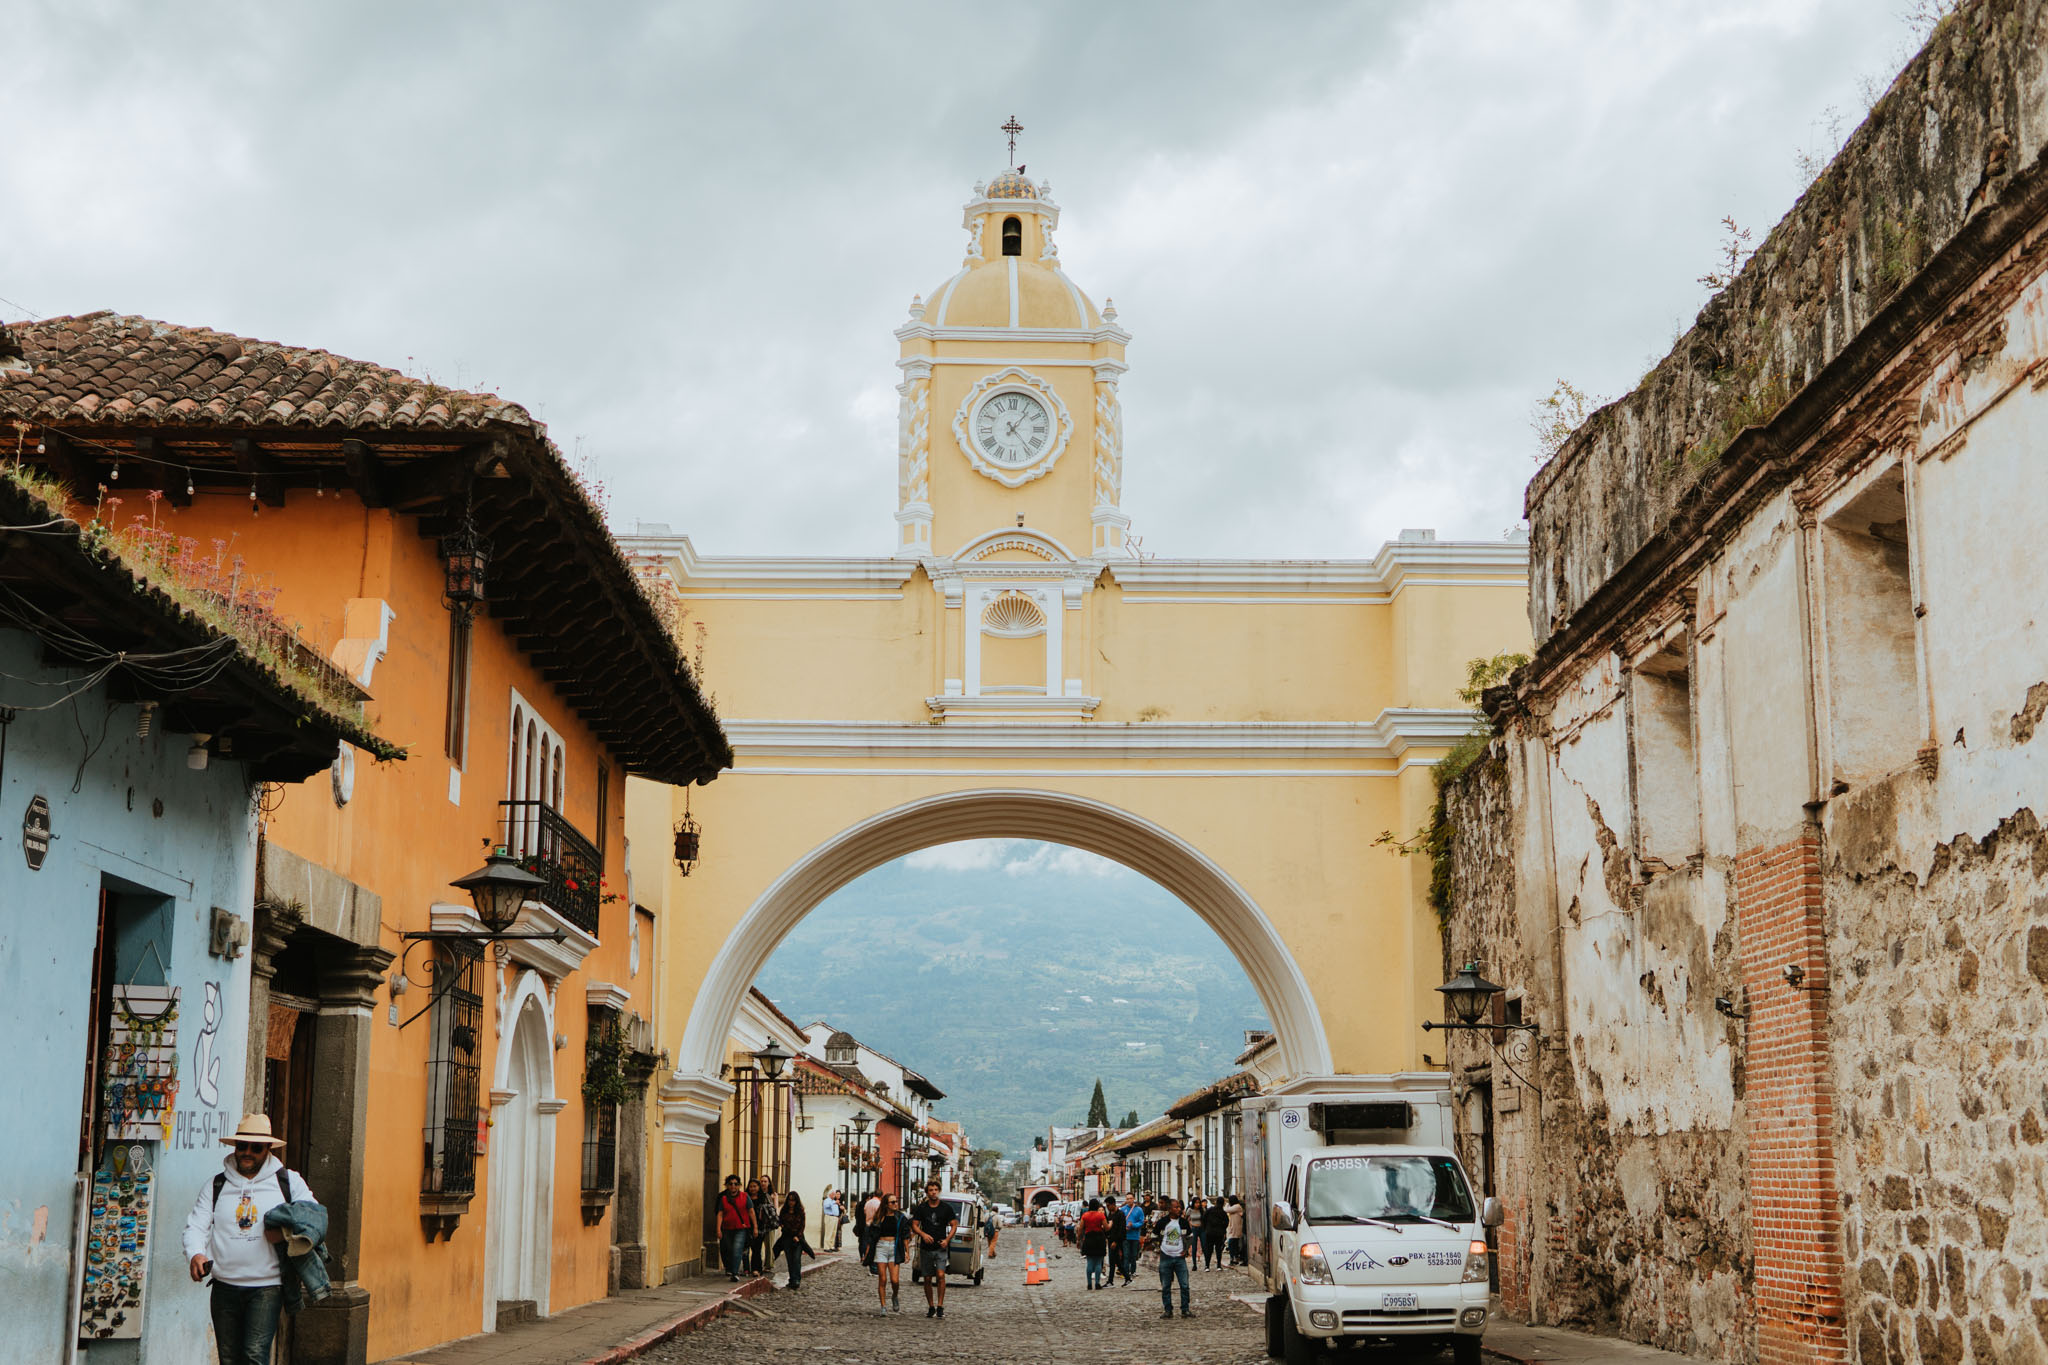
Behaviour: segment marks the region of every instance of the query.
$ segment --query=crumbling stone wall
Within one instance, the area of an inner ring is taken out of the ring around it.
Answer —
[[[1637,388],[1590,419],[1530,484],[1525,499],[1531,526],[1531,626],[1540,645],[1634,558],[1704,487],[1738,432],[1778,417],[1799,390],[1840,359],[1853,341],[1888,344],[1885,311],[1902,287],[1973,218],[1995,208],[2018,171],[2035,165],[2048,141],[2048,0],[1975,0],[1944,21],[1805,195]],[[1826,412],[1785,414],[1817,425]]]
[[[2048,1061],[2048,838],[2032,808],[2021,807],[1981,841],[1964,836],[1938,846],[1924,880],[1883,855],[1893,845],[1897,810],[1918,800],[1929,780],[1917,771],[1860,791],[1836,820],[1836,840],[1826,864],[1841,1184],[1844,1195],[1850,1332],[1859,1361],[1933,1365],[2037,1365],[2048,1360]]]
[[[1601,1074],[1566,1015],[1570,972],[1559,957],[1553,899],[1531,879],[1522,854],[1529,833],[1526,753],[1510,734],[1445,791],[1453,906],[1445,941],[1451,962],[1480,961],[1490,979],[1515,987],[1524,1017],[1545,1026],[1535,1041],[1524,1035],[1452,1035],[1450,1058],[1457,1082],[1485,1081],[1493,1103],[1490,1115],[1458,1106],[1466,1152],[1476,1149],[1478,1123],[1492,1122],[1496,1190],[1508,1214],[1497,1241],[1503,1309],[1524,1320],[1616,1335],[1722,1361],[1752,1359],[1755,1325],[1750,1279],[1746,1157],[1739,1100],[1733,1127],[1651,1132],[1611,1121]],[[1631,897],[1631,912],[1643,914],[1643,898]]]

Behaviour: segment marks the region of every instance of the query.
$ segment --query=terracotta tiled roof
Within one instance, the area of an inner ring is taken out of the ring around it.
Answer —
[[[1108,1145],[1119,1151],[1129,1151],[1161,1144],[1172,1139],[1173,1135],[1184,1126],[1180,1120],[1163,1115],[1115,1138]]]
[[[452,389],[387,368],[327,353],[104,311],[8,325],[6,329],[29,368],[0,370],[0,387],[12,412],[39,420],[116,426],[128,424],[304,428],[456,430],[498,422],[540,430],[525,408],[496,396]]]
[[[1194,1117],[1220,1107],[1235,1098],[1257,1093],[1256,1079],[1248,1072],[1240,1071],[1180,1098],[1166,1107],[1167,1116],[1178,1118]]]

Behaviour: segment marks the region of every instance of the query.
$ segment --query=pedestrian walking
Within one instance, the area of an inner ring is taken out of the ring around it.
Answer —
[[[1244,1226],[1245,1210],[1241,1199],[1234,1194],[1227,1196],[1226,1211],[1226,1248],[1229,1264],[1233,1266],[1242,1266],[1248,1263],[1244,1238]]]
[[[821,1201],[821,1234],[820,1241],[836,1252],[841,1248],[842,1227],[845,1220],[837,1190],[828,1186]]]
[[[1123,1209],[1125,1225],[1121,1267],[1123,1283],[1127,1286],[1131,1283],[1136,1271],[1147,1220],[1147,1216],[1135,1192],[1128,1192]]]
[[[792,1189],[785,1197],[779,1217],[780,1238],[773,1249],[786,1257],[787,1277],[786,1289],[795,1290],[801,1287],[803,1255],[808,1254],[814,1259],[817,1253],[807,1240],[806,1229],[807,1215],[800,1195]]]
[[[943,1200],[940,1182],[933,1180],[926,1185],[926,1199],[914,1207],[910,1217],[919,1255],[918,1267],[927,1299],[928,1318],[943,1318],[945,1294],[950,1258],[950,1243],[957,1227],[957,1213],[954,1205]]]
[[[1224,1269],[1224,1246],[1227,1234],[1228,1215],[1221,1198],[1208,1200],[1202,1210],[1199,1224],[1202,1238],[1202,1264],[1205,1269]]]
[[[754,1191],[750,1199],[753,1223],[753,1236],[750,1243],[750,1253],[753,1273],[766,1274],[771,1267],[773,1252],[772,1242],[779,1215],[771,1184],[766,1178],[758,1178],[754,1184]]]
[[[753,1228],[752,1200],[736,1174],[728,1174],[718,1204],[718,1226],[721,1256],[729,1280],[738,1281],[747,1265],[748,1241]]]
[[[220,1365],[268,1365],[286,1296],[283,1258],[288,1230],[268,1217],[272,1210],[303,1204],[320,1214],[320,1232],[324,1235],[325,1216],[302,1176],[285,1168],[279,1158],[285,1143],[274,1137],[265,1114],[249,1114],[223,1143],[232,1149],[223,1158],[223,1170],[206,1181],[187,1219],[181,1242],[195,1284],[212,1277],[210,1312]],[[324,1298],[324,1269],[319,1274]]]
[[[1188,1258],[1194,1234],[1177,1200],[1167,1200],[1164,1211],[1154,1219],[1153,1232],[1159,1256],[1159,1274],[1162,1303],[1162,1318],[1169,1319],[1173,1316],[1171,1289],[1177,1279],[1179,1287],[1181,1316],[1191,1318]]]
[[[1096,1290],[1104,1287],[1104,1264],[1108,1248],[1109,1219],[1103,1211],[1099,1200],[1090,1199],[1080,1221],[1079,1247],[1085,1262],[1087,1289]]]
[[[879,1195],[874,1198],[878,1211],[865,1222],[863,1231],[866,1241],[864,1259],[878,1278],[879,1315],[900,1310],[900,1268],[905,1256],[908,1223],[894,1195]]]

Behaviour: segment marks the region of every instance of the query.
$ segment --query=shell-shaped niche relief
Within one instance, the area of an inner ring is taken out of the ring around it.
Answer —
[[[989,602],[982,615],[982,626],[986,634],[1010,638],[1023,638],[1043,634],[1047,625],[1045,614],[1033,599],[1021,591],[1009,591],[1000,594]]]

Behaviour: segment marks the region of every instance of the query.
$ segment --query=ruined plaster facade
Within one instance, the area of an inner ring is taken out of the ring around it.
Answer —
[[[1488,1130],[1495,1185],[1511,1211],[1499,1252],[1509,1307],[1722,1361],[2048,1362],[2048,845],[2039,822],[2048,803],[2048,475],[2040,449],[2048,421],[2048,4],[1981,0],[1946,20],[1836,161],[1639,391],[1597,414],[1531,485],[1533,662],[1487,699],[1498,732],[1488,756],[1449,792],[1454,888],[1447,947],[1514,990],[1511,1008],[1544,1027],[1533,1047],[1481,1036],[1453,1044],[1468,1128]]]

